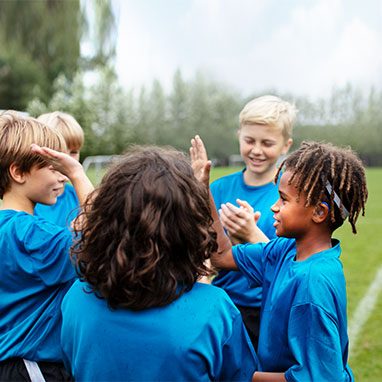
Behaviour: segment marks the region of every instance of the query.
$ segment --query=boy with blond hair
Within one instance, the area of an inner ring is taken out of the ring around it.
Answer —
[[[24,118],[13,112],[6,112],[0,115],[0,197],[3,201],[0,211],[0,289],[0,380],[10,380],[25,381],[47,379],[61,381],[70,378],[63,367],[60,343],[60,332],[61,326],[60,305],[65,294],[75,279],[75,272],[69,257],[69,249],[73,242],[72,232],[33,215],[35,203],[54,204],[62,190],[67,177],[72,182],[80,202],[84,201],[87,195],[93,188],[80,163],[64,153],[66,149],[65,141],[59,133],[33,118]]]
[[[292,143],[291,137],[293,124],[296,116],[296,108],[291,104],[273,95],[266,95],[252,100],[246,104],[239,116],[240,126],[238,132],[240,154],[246,166],[243,170],[221,178],[211,184],[211,190],[217,209],[221,208],[220,217],[222,223],[233,243],[251,242],[255,229],[255,222],[270,239],[275,237],[272,213],[269,208],[278,198],[278,190],[273,180],[277,171],[277,163],[280,157],[287,153]],[[212,283],[226,291],[242,314],[244,322],[255,348],[257,347],[260,317],[261,295],[261,288],[250,288],[246,279],[239,272],[225,271],[220,271]],[[256,216],[252,212],[256,210]]]
[[[84,143],[84,131],[74,117],[69,114],[55,110],[55,112],[47,113],[40,115],[37,120],[57,130],[63,137],[66,143],[68,154],[79,162],[80,151]],[[75,218],[79,210],[79,202],[75,191],[72,185],[66,183],[62,194],[57,198],[57,202],[55,204],[51,205],[36,204],[35,211],[35,215],[40,216],[51,222],[59,225],[60,226],[69,226],[71,221]]]

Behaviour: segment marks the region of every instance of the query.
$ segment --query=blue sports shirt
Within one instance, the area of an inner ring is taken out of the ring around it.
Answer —
[[[342,265],[339,259],[341,251],[339,242],[334,239],[332,248],[315,254],[303,261],[295,261],[296,245],[294,239],[279,238],[266,243],[238,245],[232,248],[236,265],[252,285],[263,285],[263,295],[258,354],[261,371],[271,372],[285,372],[286,381],[353,381],[352,371],[347,363],[348,353],[347,319],[346,312],[346,288]]]
[[[278,187],[273,182],[260,186],[248,186],[244,181],[244,170],[221,178],[213,182],[210,187],[217,209],[220,209],[221,204],[229,202],[237,206],[236,199],[246,200],[255,210],[262,212],[258,225],[268,238],[271,239],[276,237],[275,233],[273,213],[269,208],[278,200]],[[247,280],[240,272],[230,271],[220,271],[217,276],[213,279],[212,284],[222,288],[226,291],[236,305],[247,307],[261,307],[261,287],[250,287]]]
[[[63,321],[61,339],[67,367],[72,373],[76,381],[241,381],[250,381],[257,367],[257,359],[245,329],[239,312],[223,290],[209,285],[196,283],[193,288],[167,306],[136,311],[120,308],[111,311],[104,299],[96,297],[94,293],[90,293],[88,284],[76,280],[65,297],[62,306]]]
[[[34,210],[34,214],[41,217],[50,222],[58,225],[62,227],[69,227],[72,220],[78,215],[79,209],[79,201],[77,195],[73,186],[67,183],[64,190],[63,194],[57,197],[56,203],[52,205],[45,205],[37,203]]]
[[[56,226],[42,219],[26,213],[13,210],[0,210],[0,357],[0,361],[15,357],[20,357],[35,361],[62,361],[62,355],[60,345],[60,334],[61,324],[60,305],[65,294],[75,279],[75,273],[69,257],[69,248],[72,243],[72,234],[68,229]]]

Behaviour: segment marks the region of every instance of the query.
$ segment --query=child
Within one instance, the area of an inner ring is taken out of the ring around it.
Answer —
[[[65,154],[44,148],[35,147],[33,153],[30,146],[34,143],[57,150],[66,151],[65,141],[60,134],[32,118],[22,118],[14,112],[6,112],[0,115],[0,197],[3,201],[0,213],[0,292],[0,381],[36,380],[42,372],[45,378],[52,380],[65,380],[69,378],[63,366],[59,335],[61,322],[60,307],[63,297],[75,279],[75,273],[69,257],[69,249],[72,244],[72,234],[67,228],[59,227],[33,215],[35,203],[54,204],[62,189],[67,176],[76,189],[79,200],[83,201],[92,187],[79,162]],[[36,153],[51,157],[54,161],[47,160]]]
[[[129,151],[105,176],[91,203],[85,204],[82,216],[85,222],[79,242],[72,250],[82,280],[74,283],[65,298],[62,307],[63,324],[61,333],[63,351],[76,381],[200,381],[221,380],[232,381],[243,380],[250,381],[257,364],[256,357],[238,311],[223,290],[196,282],[199,277],[209,273],[204,262],[217,247],[216,234],[212,229],[207,190],[195,178],[191,167],[184,155],[174,150],[154,147],[137,147]]]
[[[342,225],[347,217],[354,233],[356,233],[355,223],[360,213],[364,214],[367,192],[364,169],[360,160],[351,150],[314,142],[304,142],[299,149],[288,157],[282,164],[283,173],[279,185],[279,200],[271,207],[274,215],[277,238],[266,243],[240,244],[232,248],[221,226],[215,210],[213,214],[218,235],[219,250],[211,259],[213,265],[223,269],[239,270],[254,285],[263,285],[262,313],[258,353],[261,372],[256,372],[252,380],[305,381],[353,381],[352,372],[347,363],[348,347],[345,280],[339,256],[341,251],[339,241],[331,238],[333,231]],[[193,153],[194,166],[197,176],[207,184],[210,164],[205,161],[206,154],[201,139],[193,141]],[[266,241],[266,237],[257,229],[257,241]]]
[[[215,203],[218,208],[223,204],[229,203],[220,215],[223,226],[229,234],[233,243],[244,242],[251,242],[255,223],[251,214],[246,212],[247,208],[254,209],[262,214],[257,224],[269,238],[275,238],[275,231],[270,206],[278,199],[277,186],[273,181],[277,170],[277,162],[281,156],[287,153],[292,143],[291,134],[296,112],[295,106],[275,96],[268,95],[254,99],[245,105],[239,116],[240,124],[238,135],[241,155],[246,167],[242,171],[220,178],[211,184],[211,190]],[[256,350],[258,341],[261,298],[261,287],[250,288],[244,276],[237,272],[221,271],[213,280],[213,285],[221,287],[226,291],[241,313],[250,337]],[[238,208],[236,204],[243,208]]]
[[[55,111],[55,112],[43,114],[37,118],[41,122],[59,131],[65,140],[69,155],[78,161],[80,157],[80,151],[84,142],[84,134],[82,128],[72,116],[66,113]],[[50,205],[45,205],[37,203],[34,212],[36,216],[40,216],[51,222],[64,227],[70,225],[70,223],[76,216],[79,211],[79,202],[73,186],[67,183],[62,194],[58,196],[56,204]]]

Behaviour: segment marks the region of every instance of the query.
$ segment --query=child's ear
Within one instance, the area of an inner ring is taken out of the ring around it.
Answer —
[[[328,203],[318,203],[314,210],[312,218],[315,223],[321,223],[327,219],[329,212],[329,208],[327,204]]]
[[[284,146],[282,152],[283,155],[287,154],[293,142],[293,141],[290,137],[284,144]]]
[[[25,174],[16,163],[12,163],[9,168],[9,172],[11,177],[16,183],[23,184],[25,181]]]

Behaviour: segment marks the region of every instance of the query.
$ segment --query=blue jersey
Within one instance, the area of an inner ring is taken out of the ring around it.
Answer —
[[[221,178],[212,183],[210,187],[217,209],[220,209],[221,204],[229,202],[237,206],[236,199],[246,200],[255,210],[261,212],[261,216],[258,225],[268,238],[271,239],[276,237],[275,233],[273,213],[269,208],[278,200],[278,188],[274,183],[270,183],[260,186],[248,186],[244,181],[244,172],[241,171]],[[218,275],[213,280],[213,285],[223,288],[228,294],[236,305],[247,307],[261,307],[261,287],[250,287],[245,277],[238,272],[232,271],[220,271]]]
[[[214,381],[218,380],[233,381],[251,381],[252,375],[257,368],[257,359],[242,322],[241,315],[224,291],[209,285],[196,283],[192,289],[167,306],[134,311],[122,308],[111,310],[104,299],[97,298],[94,293],[85,293],[90,290],[88,284],[76,281],[65,297],[62,306],[63,321],[61,339],[67,367],[72,373],[76,381]]]
[[[63,194],[59,195],[55,204],[51,205],[36,204],[34,211],[34,214],[41,217],[50,222],[58,225],[64,227],[69,227],[72,220],[78,215],[79,209],[79,201],[77,195],[73,186],[69,184],[66,184]]]
[[[234,259],[240,270],[253,285],[263,285],[263,295],[258,354],[261,370],[271,372],[285,372],[286,381],[353,381],[352,373],[347,363],[348,353],[347,319],[346,312],[346,288],[342,265],[339,259],[341,249],[338,241],[334,239],[332,248],[315,254],[303,261],[295,261],[296,247],[294,239],[279,238],[266,243],[238,245],[233,248]]]
[[[65,294],[75,279],[75,273],[69,257],[69,248],[72,242],[72,234],[68,229],[59,227],[32,215],[12,210],[0,210],[0,361],[15,357],[20,357],[35,361],[62,361],[62,355],[60,345],[60,329],[61,324],[60,305]]]

